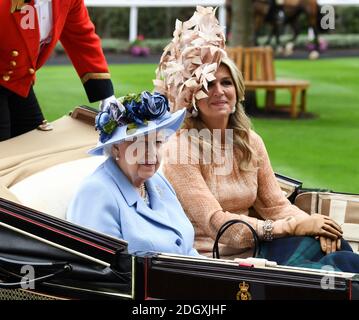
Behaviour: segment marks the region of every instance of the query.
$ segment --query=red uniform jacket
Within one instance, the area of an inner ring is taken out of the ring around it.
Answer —
[[[35,73],[47,60],[51,54],[58,40],[60,40],[72,62],[85,87],[90,102],[106,98],[113,94],[113,89],[107,65],[101,46],[100,38],[95,34],[95,29],[90,19],[83,0],[52,0],[53,16],[52,40],[40,52],[39,48],[40,38],[37,14],[33,0],[28,4],[34,8],[24,7],[22,11],[10,13],[11,5],[11,0],[0,0],[0,85],[24,97],[28,95],[30,87],[35,82]]]

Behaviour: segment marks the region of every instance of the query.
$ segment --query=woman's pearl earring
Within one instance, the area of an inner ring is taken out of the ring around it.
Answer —
[[[231,114],[234,114],[236,111],[236,107],[235,105],[232,109]]]
[[[195,104],[193,104],[191,114],[192,117],[195,118],[198,116],[198,109]]]
[[[118,161],[119,159],[118,155],[117,157],[116,155],[115,160]]]

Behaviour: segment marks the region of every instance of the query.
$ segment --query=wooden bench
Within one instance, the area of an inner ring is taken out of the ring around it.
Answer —
[[[281,79],[276,79],[273,55],[273,49],[270,47],[250,47],[246,48],[240,47],[227,47],[228,56],[235,62],[238,68],[242,71],[245,82],[246,91],[255,91],[258,89],[265,89],[265,111],[278,110],[282,110],[289,111],[292,118],[296,118],[298,114],[297,106],[299,101],[299,108],[301,112],[306,112],[306,91],[309,86],[309,82],[303,80]],[[289,90],[291,98],[289,104],[285,105],[280,105],[275,103],[275,91],[279,89],[284,89]],[[300,102],[298,97],[300,94]]]

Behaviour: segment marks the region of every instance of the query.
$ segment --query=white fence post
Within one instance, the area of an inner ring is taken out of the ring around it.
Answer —
[[[221,6],[219,7],[218,18],[220,25],[224,27],[225,29],[226,27],[226,8],[225,6]]]
[[[138,8],[135,6],[131,6],[130,11],[130,24],[129,37],[129,41],[132,42],[136,40],[138,32]]]

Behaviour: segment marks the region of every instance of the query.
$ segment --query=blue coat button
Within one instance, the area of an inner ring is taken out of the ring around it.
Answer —
[[[176,243],[177,246],[181,246],[182,242],[183,241],[179,238],[177,238],[175,243]]]

